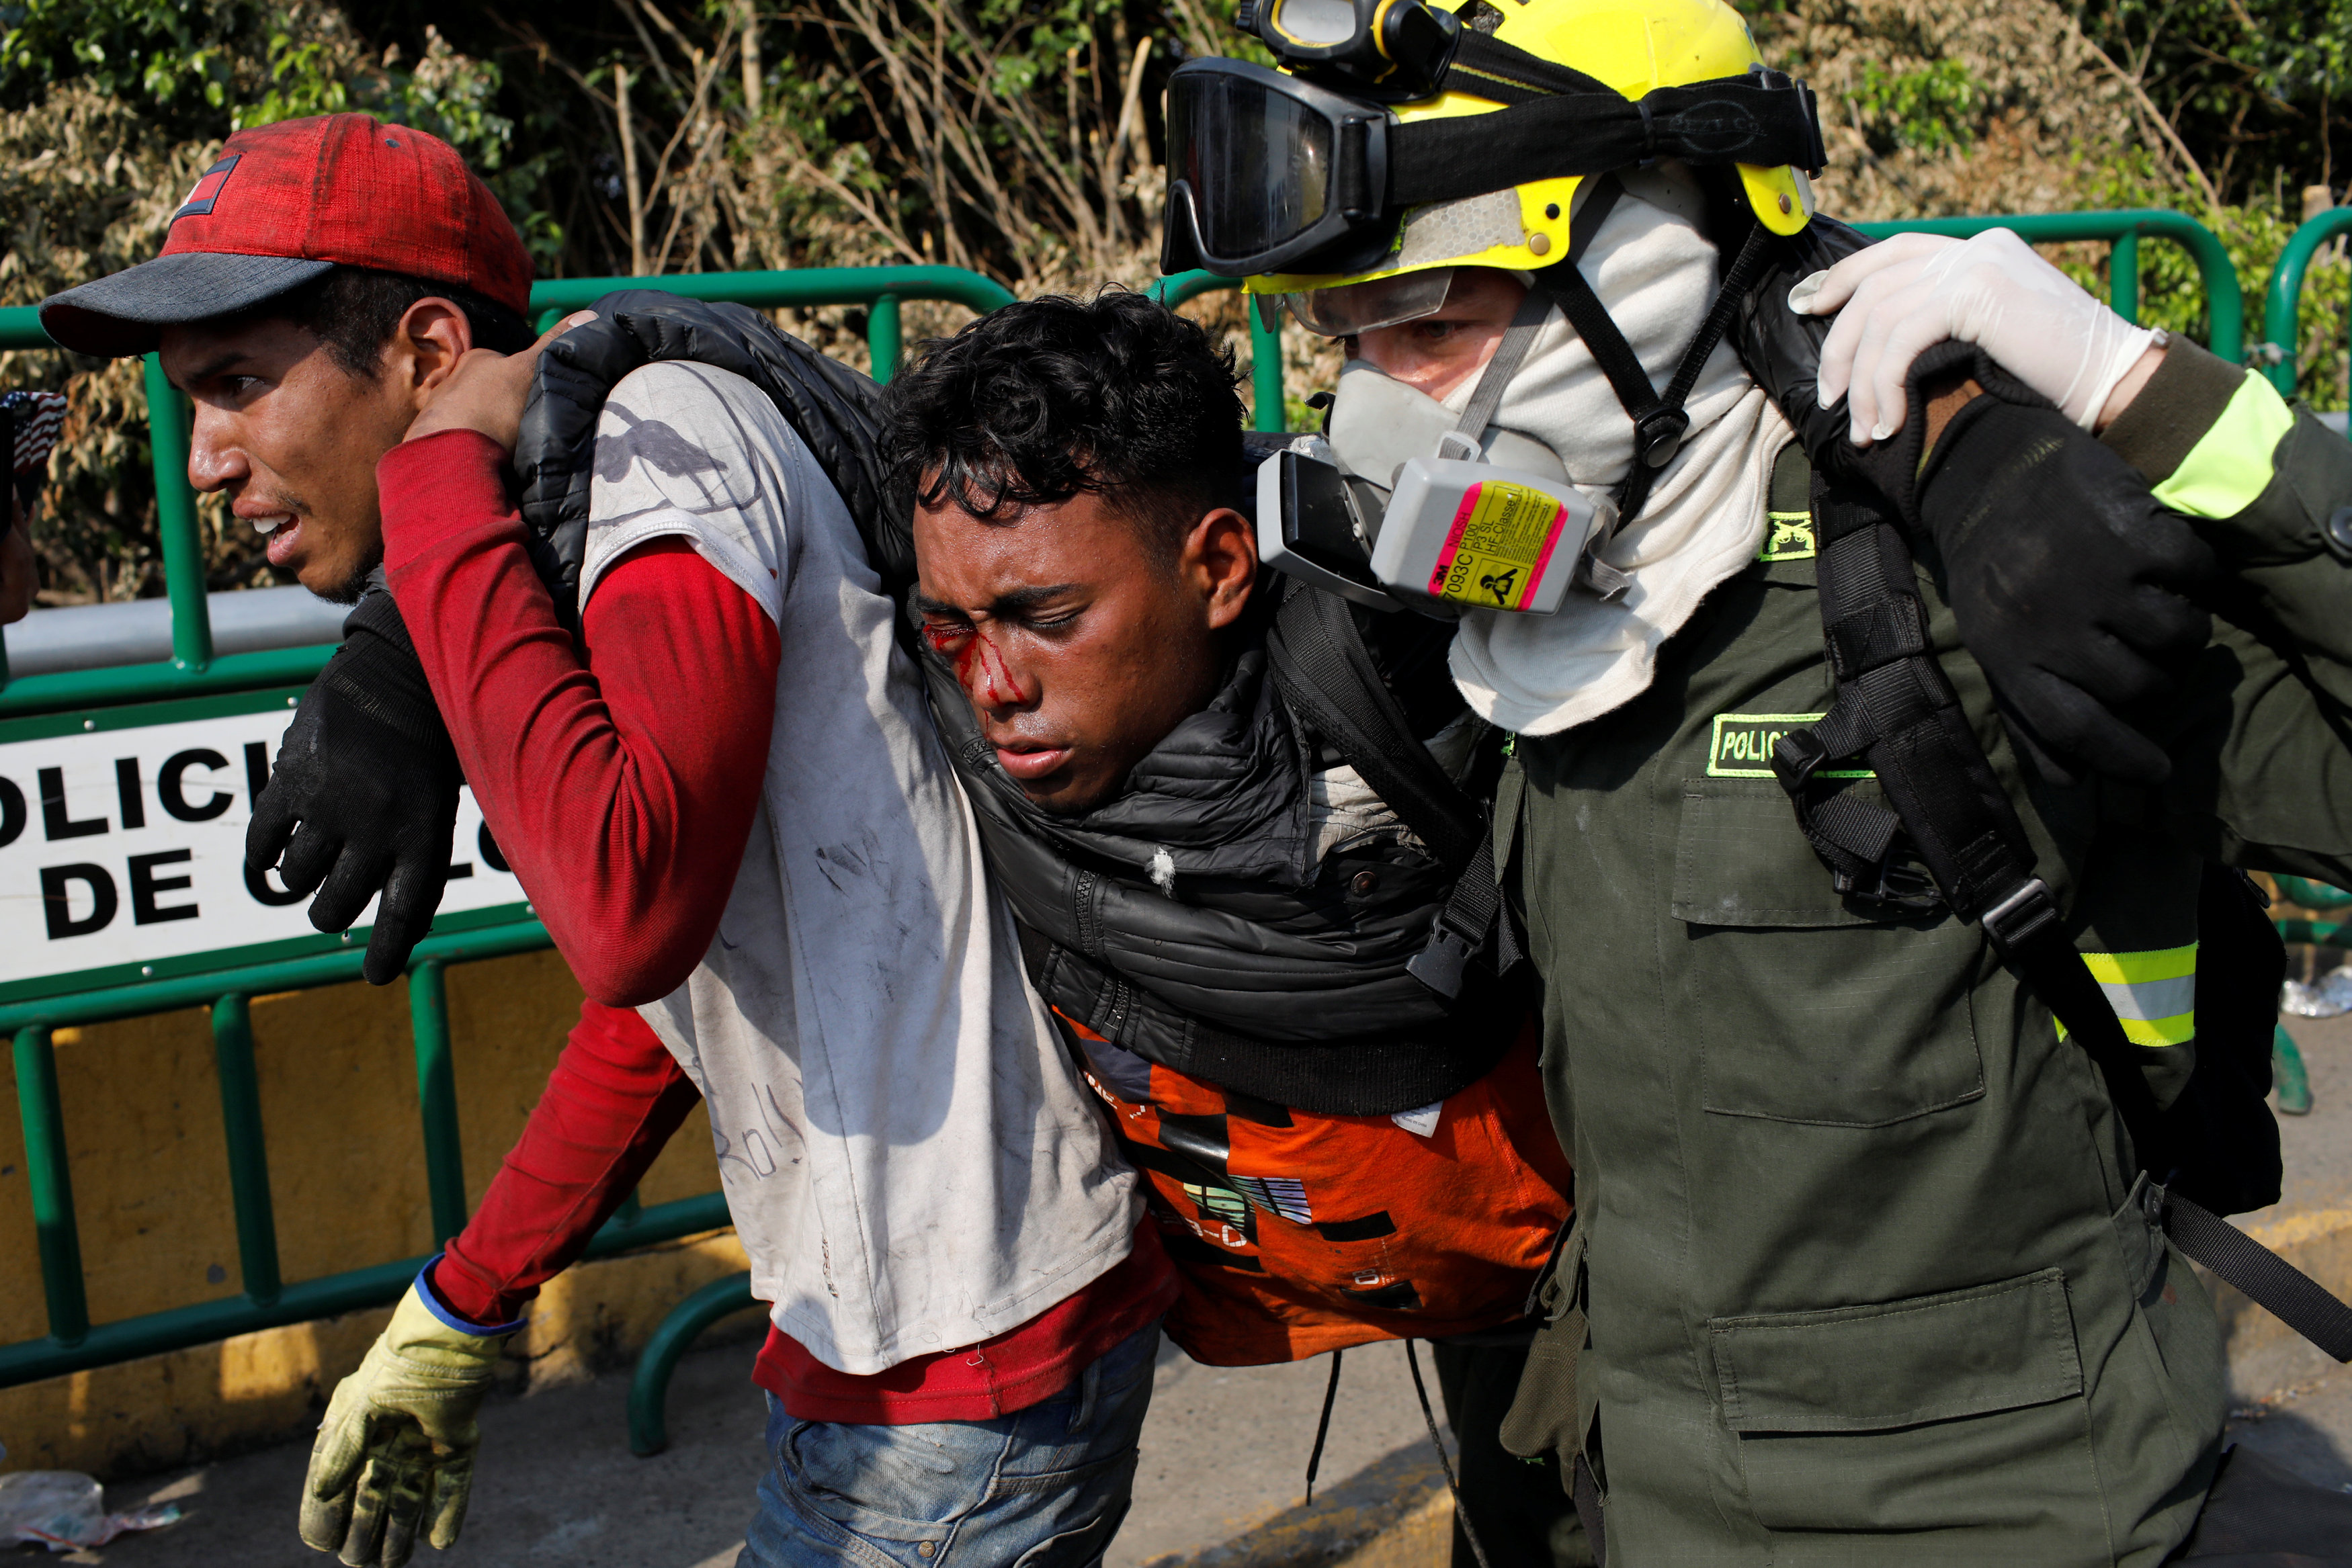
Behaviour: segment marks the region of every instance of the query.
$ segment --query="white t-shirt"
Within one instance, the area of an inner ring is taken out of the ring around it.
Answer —
[[[893,614],[843,502],[796,434],[752,383],[727,371],[682,361],[643,367],[615,386],[599,422],[582,601],[614,560],[653,538],[680,535],[774,618],[782,642],[776,714],[761,805],[716,940],[683,988],[641,1011],[706,1096],[729,1207],[776,1324],[829,1366],[857,1375],[982,1340],[1028,1321],[1105,1272],[1127,1255],[1142,1201],[1022,971],[1010,913],[986,877],[973,820],[930,720],[919,673],[893,637]]]

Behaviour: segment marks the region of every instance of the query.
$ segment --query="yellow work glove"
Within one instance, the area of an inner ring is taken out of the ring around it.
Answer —
[[[358,1369],[337,1386],[314,1446],[301,1502],[299,1533],[310,1548],[335,1552],[352,1568],[398,1568],[408,1562],[419,1533],[438,1550],[456,1543],[466,1510],[478,1435],[477,1414],[489,1385],[504,1337],[468,1334],[442,1321],[413,1284]]]

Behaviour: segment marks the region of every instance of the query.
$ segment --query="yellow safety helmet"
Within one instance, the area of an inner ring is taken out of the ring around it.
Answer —
[[[1566,256],[1577,190],[1592,175],[1662,155],[1737,167],[1748,203],[1767,229],[1786,235],[1803,229],[1814,207],[1805,172],[1824,161],[1810,89],[1764,65],[1746,22],[1721,0],[1254,0],[1236,19],[1266,40],[1284,66],[1278,73],[1234,60],[1194,60],[1178,69],[1170,95],[1171,188],[1163,270],[1196,266],[1243,277],[1251,294],[1294,294],[1465,265],[1533,271]],[[1533,164],[1540,176],[1490,188],[1486,182]]]

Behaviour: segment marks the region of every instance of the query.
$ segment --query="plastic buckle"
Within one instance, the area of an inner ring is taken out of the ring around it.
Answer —
[[[2005,958],[2012,954],[2019,946],[2044,925],[2059,917],[2055,901],[2045,883],[2038,877],[2032,877],[1980,915],[1979,924]]]
[[[2152,1229],[2162,1230],[2166,1228],[2169,1204],[2168,1183],[2160,1183],[2150,1177],[2146,1179],[2140,1192],[2140,1207],[2146,1221]]]
[[[1673,459],[1689,428],[1690,419],[1687,412],[1680,408],[1661,408],[1653,411],[1637,422],[1635,449],[1638,459],[1644,465],[1653,469],[1663,468]]]
[[[1458,430],[1448,430],[1437,443],[1436,456],[1441,460],[1453,460],[1476,462],[1482,460],[1483,449],[1476,436]]]
[[[1891,858],[1875,868],[1878,878],[1874,886],[1858,891],[1855,895],[1884,909],[1908,915],[1927,915],[1943,906],[1944,900],[1940,890],[1924,871],[1907,862],[1898,862]]]
[[[1473,952],[1472,945],[1442,919],[1436,925],[1425,947],[1408,963],[1408,973],[1436,994],[1452,1000],[1460,995],[1466,966]]]
[[[1772,768],[1784,791],[1793,796],[1801,793],[1816,771],[1831,759],[1825,745],[1811,728],[1801,728],[1784,733],[1776,739],[1771,758]]]

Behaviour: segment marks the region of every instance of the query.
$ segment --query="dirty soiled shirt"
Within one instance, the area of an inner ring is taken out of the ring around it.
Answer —
[[[715,941],[683,988],[640,1010],[706,1097],[728,1204],[776,1325],[827,1365],[862,1375],[1020,1325],[1115,1266],[1128,1252],[1141,1201],[1022,974],[1011,918],[986,882],[971,813],[933,730],[916,670],[893,636],[893,616],[844,504],[796,434],[751,382],[707,366],[667,362],[636,371],[615,387],[600,422],[581,598],[586,602],[604,568],[650,538],[679,535],[775,618],[783,649],[761,803]]]

